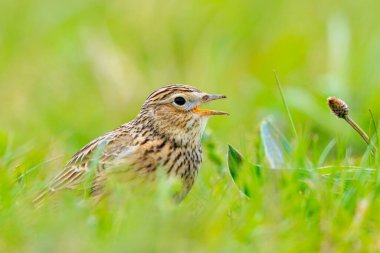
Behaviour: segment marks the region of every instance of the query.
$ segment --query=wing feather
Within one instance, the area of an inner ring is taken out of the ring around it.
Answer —
[[[95,175],[115,164],[126,163],[130,160],[134,153],[138,151],[138,146],[132,146],[133,139],[127,132],[115,130],[96,139],[86,145],[74,155],[61,172],[56,176],[53,179],[48,185],[47,189],[40,194],[35,198],[34,203],[38,203],[48,195],[59,190],[66,188],[74,189],[79,184],[81,184],[89,173],[93,165],[95,170]]]

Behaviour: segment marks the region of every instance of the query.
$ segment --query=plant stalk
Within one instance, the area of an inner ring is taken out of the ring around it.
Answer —
[[[366,133],[362,130],[358,124],[347,115],[346,115],[343,117],[350,126],[358,133],[367,144],[367,145],[371,147],[372,151],[373,156],[374,154],[377,150],[375,146],[370,142],[370,139]]]

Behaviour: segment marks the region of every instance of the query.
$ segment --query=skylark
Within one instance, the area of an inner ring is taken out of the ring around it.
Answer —
[[[104,181],[109,174],[118,171],[131,173],[137,177],[152,176],[158,168],[162,168],[165,173],[179,179],[182,183],[183,188],[179,198],[185,197],[192,187],[196,179],[202,160],[201,138],[210,115],[226,115],[226,112],[200,109],[199,106],[213,100],[225,98],[224,95],[208,94],[188,85],[170,85],[157,90],[148,97],[144,103],[139,114],[131,121],[122,125],[114,130],[99,137],[89,143],[76,153],[61,172],[52,180],[47,189],[36,198],[34,202],[38,202],[46,196],[65,188],[73,189],[84,181],[87,175],[93,171],[94,175],[91,185],[91,191],[94,195],[101,194]]]

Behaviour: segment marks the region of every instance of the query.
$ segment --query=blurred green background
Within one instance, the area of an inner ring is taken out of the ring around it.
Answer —
[[[349,104],[353,116],[367,131],[370,120],[368,107],[378,116],[380,101],[380,33],[379,18],[380,2],[375,0],[353,1],[326,0],[314,1],[248,1],[240,0],[210,1],[200,0],[178,1],[93,1],[0,0],[0,120],[2,164],[23,171],[35,165],[51,159],[57,160],[56,168],[62,166],[73,153],[89,141],[133,118],[148,95],[161,86],[178,83],[189,84],[210,93],[221,93],[228,96],[227,100],[216,102],[213,107],[230,112],[230,117],[216,117],[210,120],[208,130],[223,156],[229,143],[253,157],[258,126],[263,118],[270,117],[289,139],[292,135],[275,81],[273,69],[278,73],[301,140],[314,143],[317,151],[322,151],[333,138],[348,144],[355,154],[360,154],[366,149],[362,142],[343,122],[332,115],[326,105],[326,97],[339,96]],[[53,174],[46,168],[37,172],[41,178],[47,178]],[[206,172],[202,170],[200,180],[207,181]],[[211,164],[206,156],[205,164]]]
[[[286,119],[276,85],[273,70],[277,70],[292,111],[297,118],[296,123],[298,129],[312,128],[315,133],[328,139],[346,131],[346,127],[331,116],[325,105],[326,97],[335,95],[344,99],[352,109],[353,117],[364,125],[369,123],[368,107],[372,108],[375,114],[379,104],[380,77],[377,62],[380,57],[380,30],[378,12],[380,5],[377,1],[203,1],[64,1],[12,1],[2,0],[0,20],[0,125],[4,132],[10,132],[19,142],[34,141],[36,145],[62,144],[61,150],[74,150],[92,138],[133,118],[146,97],[155,89],[168,84],[183,83],[195,86],[206,91],[224,93],[230,98],[226,101],[219,102],[215,107],[230,111],[232,117],[213,119],[210,126],[217,136],[226,143],[240,144],[238,136],[249,135],[263,117],[273,115],[281,122]]]

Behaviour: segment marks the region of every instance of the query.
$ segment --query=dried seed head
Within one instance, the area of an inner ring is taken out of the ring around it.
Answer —
[[[328,104],[332,112],[339,118],[345,118],[348,114],[349,113],[349,109],[346,103],[342,100],[338,98],[333,97],[329,97],[328,100]]]

